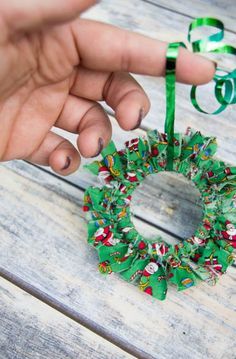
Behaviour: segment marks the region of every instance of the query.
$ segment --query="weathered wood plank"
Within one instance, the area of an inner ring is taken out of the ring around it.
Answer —
[[[235,320],[234,269],[230,268],[227,275],[221,278],[217,286],[210,288],[204,283],[185,292],[177,293],[174,287],[170,287],[167,301],[160,302],[140,292],[133,286],[123,281],[116,274],[105,278],[96,271],[97,257],[94,250],[86,245],[86,226],[80,208],[82,201],[82,193],[77,189],[33,167],[27,168],[24,175],[21,168],[21,175],[2,166],[0,171],[2,196],[0,204],[1,227],[0,231],[1,241],[0,266],[11,272],[77,312],[79,316],[88,318],[112,338],[118,339],[123,343],[131,344],[142,352],[141,358],[175,357],[184,358],[234,358]]]
[[[20,359],[35,358],[50,359],[79,358],[83,359],[92,358],[102,359],[119,358],[135,358],[96,334],[50,307],[2,278],[0,278],[0,313],[1,317],[0,326],[0,359]]]
[[[214,0],[194,0],[191,5],[187,2],[183,0],[177,1],[178,0],[173,0],[167,3],[165,0],[142,0],[142,1],[153,4],[157,5],[159,7],[171,10],[175,13],[180,13],[188,17],[192,17],[193,18],[206,16],[211,17],[215,17],[219,19],[225,23],[226,29],[236,32],[236,2],[233,0],[226,0],[222,1]]]
[[[84,223],[85,216],[82,211],[84,191],[75,184],[73,191],[70,189],[72,182],[66,178],[60,178],[60,176],[51,176],[51,174],[46,171],[42,171],[41,168],[29,165],[21,161],[12,161],[2,166],[14,173],[32,181],[32,180],[49,191],[54,193],[59,196],[64,196],[67,198],[77,206],[79,213]],[[146,224],[138,218],[134,218],[134,222],[138,230],[144,233],[150,237],[163,236],[168,243],[177,243],[176,238],[171,234],[166,233],[165,228],[163,230],[158,228],[158,226],[154,226]],[[138,213],[137,215],[134,212],[134,217],[139,217]],[[138,197],[136,201],[139,201]],[[8,219],[11,221],[11,218]],[[92,184],[92,178],[91,181]]]

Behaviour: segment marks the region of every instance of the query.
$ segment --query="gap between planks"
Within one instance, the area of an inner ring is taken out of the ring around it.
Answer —
[[[149,0],[140,0],[143,2],[151,5],[158,8],[166,10],[175,14],[182,15],[180,16],[185,16],[187,18],[191,19],[195,19],[195,17],[185,13],[186,12],[179,11],[175,9],[172,9],[166,6],[159,4],[158,5],[155,1]],[[235,31],[231,29],[226,27],[224,27],[225,30],[233,34],[236,34],[236,31]]]
[[[214,298],[217,294],[217,292],[214,293],[216,294],[211,296],[210,301],[208,301],[208,293],[206,297],[203,292],[198,292],[198,297],[200,294],[197,310],[194,314],[199,313],[201,317],[205,315],[207,308],[200,303],[204,303],[206,299],[207,300],[208,306],[208,308],[211,308],[214,300]],[[165,323],[168,323],[169,319],[170,319],[168,315],[166,315],[163,311],[165,307],[163,307],[162,303],[156,303],[157,306],[155,307],[154,312],[154,313],[158,314],[158,319],[155,321],[156,325],[156,328],[160,328],[158,324],[162,323],[162,328],[165,328]],[[173,319],[170,320],[170,332],[177,324],[179,327],[180,320],[181,322],[180,316],[178,319],[178,315],[176,318],[176,309],[179,314],[178,309],[182,307],[177,298],[177,302],[176,300],[168,303],[170,304],[171,302],[174,306],[175,304],[175,308],[172,312]],[[112,315],[112,320],[109,319],[109,324],[111,325],[104,325],[106,321],[102,322],[101,324],[106,327],[110,329],[113,328],[113,330],[112,334],[116,337],[120,327],[119,328],[119,324],[120,314],[118,317],[118,322],[117,322],[114,327],[114,319]],[[168,342],[168,337],[164,336],[162,337],[161,333],[157,332],[159,331],[155,332],[155,335],[152,335],[152,342],[153,346],[156,341],[157,336],[159,340],[158,341],[159,344],[162,340],[164,343]],[[138,343],[140,338],[138,334],[139,334],[139,332],[141,321],[136,329],[134,325],[132,328],[131,332],[132,334],[134,329],[134,334],[136,337],[136,341],[133,337],[135,344],[136,342],[136,347],[139,347]],[[142,306],[143,301],[142,303],[141,301],[140,304],[141,308],[146,310],[147,308],[147,313],[151,314],[149,305],[150,303],[150,298],[143,298],[144,302],[146,302],[147,303]],[[187,294],[189,295],[184,294],[181,303],[182,303],[186,306],[184,310],[189,307],[186,300],[190,301],[191,304],[191,293]],[[132,295],[131,286],[129,286],[129,294],[127,298],[125,299],[129,305],[131,305],[134,298]],[[205,319],[208,324],[207,327],[212,327],[213,322],[212,321],[214,317],[210,310],[209,314],[208,315],[209,321],[206,317]],[[201,322],[195,325],[194,323],[194,328],[193,332],[196,337],[196,333],[200,330],[203,330],[204,325],[200,325]],[[180,351],[186,350],[186,346],[184,346],[185,348],[184,350],[183,345],[182,336],[180,332],[180,336],[177,335],[176,341],[178,337],[179,338],[182,345],[178,348],[182,348],[180,349],[176,349],[177,351],[182,350]],[[82,311],[82,316],[83,316],[91,318],[91,321],[94,322],[94,316],[90,317],[89,312],[83,311],[83,308]],[[131,342],[129,333],[127,331],[127,337],[122,335],[121,334],[122,338],[121,340],[127,342]],[[149,325],[144,325],[144,327],[147,338],[149,338]],[[146,347],[145,351],[151,354],[150,358],[156,351],[149,352],[149,344],[148,346],[146,341]],[[223,317],[223,316],[219,318],[217,316],[217,321],[218,325],[220,319],[221,325],[225,322],[223,321],[222,323]],[[97,319],[98,326],[100,326],[100,322],[102,317],[103,317],[100,312],[100,316]],[[138,317],[139,318],[137,315],[137,310],[131,313],[135,314],[136,315],[132,318],[135,318],[135,324]],[[121,310],[121,316],[123,319],[126,314],[125,311]],[[43,292],[47,291],[47,289],[45,290],[44,284],[43,287],[39,282],[39,288],[43,288]],[[214,334],[213,335],[214,331],[213,329],[209,331],[212,333],[211,339],[215,337],[216,333]],[[189,316],[190,311],[187,310],[187,312],[182,312],[182,314],[184,313]],[[207,352],[205,345],[201,348],[204,348],[204,353]],[[28,282],[28,278],[23,275],[24,279]],[[126,322],[125,320],[126,326],[129,322],[126,317]],[[50,291],[49,294],[53,297],[55,296]],[[217,313],[221,314],[221,310],[218,309]],[[163,352],[165,347],[166,349],[166,345],[163,346]],[[30,282],[33,283],[33,287],[34,285],[34,278],[33,281]],[[76,294],[80,295],[79,290]],[[169,304],[168,306],[169,310],[171,307]],[[180,325],[179,329],[181,330],[182,326]],[[51,179],[50,183],[52,184],[53,182]],[[50,190],[51,186],[49,186],[48,190]],[[136,292],[135,294],[135,302],[136,300]],[[61,302],[61,300],[59,296],[59,302]],[[232,316],[228,314],[228,318]],[[171,349],[175,351],[175,347]],[[232,285],[230,285],[229,288],[232,288]],[[150,344],[151,339],[148,339]],[[131,302],[129,302],[130,297],[131,298]],[[217,301],[216,304],[217,308],[218,306]],[[162,317],[163,319],[164,317],[165,321],[164,323]],[[194,298],[194,302],[193,305],[195,303],[195,299]],[[131,315],[129,319],[133,317]],[[225,326],[224,325],[225,330],[227,330]],[[223,285],[221,291],[224,287]],[[162,308],[159,308],[159,304],[160,306]],[[143,317],[141,316],[139,320]],[[200,326],[202,328],[199,328],[199,324]],[[191,334],[191,330],[189,328],[190,332]],[[157,350],[156,345],[153,348],[155,347]],[[80,304],[82,303],[79,300]],[[42,185],[44,182],[40,184]],[[141,311],[141,313],[143,312],[145,311]],[[185,314],[183,317],[185,318]],[[160,320],[159,322],[159,318],[160,316]],[[189,319],[188,317],[188,321],[189,323]],[[132,339],[132,335],[131,333],[131,337]],[[145,356],[141,356],[142,358]],[[74,305],[73,303],[72,308]],[[158,337],[158,333],[159,334],[159,337]],[[128,339],[129,337],[129,340],[125,340]],[[60,232],[61,231],[57,232],[60,233]],[[22,277],[21,274],[20,277]],[[67,290],[66,293],[68,293]],[[112,303],[114,303],[113,300]],[[68,305],[68,303],[65,304]],[[131,307],[128,308],[131,309]],[[156,308],[157,311],[155,311]],[[231,329],[231,327],[228,328]],[[197,348],[194,349],[197,350]],[[171,353],[173,353],[172,350]],[[195,352],[198,353],[198,351]],[[24,190],[24,185],[23,188]],[[227,318],[226,321],[227,323]],[[205,344],[204,340],[203,341]],[[196,358],[198,357],[197,355]]]
[[[78,189],[82,191],[83,192],[85,192],[86,188],[84,186],[76,184],[57,174],[52,172],[45,168],[42,168],[41,166],[31,163],[27,161],[23,161],[25,162],[29,165],[37,168],[37,169],[42,171],[56,178],[61,180],[69,185],[73,186],[73,187]],[[183,238],[165,228],[150,221],[140,216],[133,213],[132,216],[133,217],[149,225],[154,228],[159,230],[166,234],[167,234],[178,240],[183,240]]]
[[[79,324],[93,332],[129,354],[139,359],[156,359],[149,354],[144,352],[133,345],[122,340],[114,335],[110,336],[109,329],[105,330],[103,327],[98,325],[90,319],[80,313],[80,314],[68,306],[62,303],[53,297],[44,292],[36,287],[28,283],[16,275],[12,273],[1,267],[0,268],[0,276],[11,283],[52,308]]]
[[[0,328],[0,359],[30,359],[34,358],[41,359],[49,358],[58,359],[66,358],[75,359],[86,359],[90,358],[97,359],[107,359],[111,358],[122,359],[135,359],[135,357],[122,350],[115,345],[64,315],[0,276],[0,291],[2,294],[0,297],[1,317]]]

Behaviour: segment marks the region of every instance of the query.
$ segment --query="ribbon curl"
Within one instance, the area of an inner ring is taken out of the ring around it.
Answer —
[[[220,20],[208,17],[204,18],[197,18],[190,24],[188,32],[188,41],[191,43],[193,52],[198,52],[202,53],[204,52],[236,55],[236,48],[232,46],[227,44],[221,43],[224,37],[224,24]],[[236,104],[236,68],[231,73],[217,67],[216,73],[213,79],[215,83],[215,97],[220,105],[218,109],[213,112],[208,112],[202,109],[199,105],[197,101],[196,96],[197,86],[193,86],[190,93],[191,101],[194,107],[200,112],[207,114],[211,114],[215,115],[221,113],[229,105]],[[206,26],[214,28],[219,31],[205,38],[193,41],[192,36],[195,29],[203,27]],[[220,75],[217,73],[218,71],[227,73],[224,75]]]
[[[236,50],[233,46],[221,43],[220,42],[224,37],[224,24],[219,20],[207,17],[205,18],[197,18],[190,24],[188,32],[188,40],[192,46],[193,52],[203,52],[222,53],[236,55]],[[174,136],[175,106],[175,99],[176,95],[175,91],[176,73],[176,62],[180,46],[186,48],[185,44],[181,42],[177,42],[175,43],[170,43],[167,50],[166,57],[166,108],[165,131],[168,137],[167,162],[167,170],[171,171],[173,170],[174,148]],[[194,107],[200,112],[207,114],[213,114],[215,115],[221,113],[228,105],[236,103],[236,69],[223,75],[217,74],[218,71],[225,72],[225,71],[217,67],[216,73],[213,79],[215,82],[215,97],[220,104],[220,107],[215,111],[211,113],[202,109],[198,103],[196,98],[197,86],[192,87],[190,95],[191,101]],[[204,26],[212,27],[219,30],[215,33],[202,39],[196,40],[192,40],[193,31]]]

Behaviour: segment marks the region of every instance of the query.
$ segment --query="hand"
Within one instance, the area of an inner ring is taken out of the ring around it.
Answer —
[[[149,100],[141,87],[132,77],[129,72],[158,76],[163,76],[165,72],[165,55],[168,44],[98,22],[79,19],[78,14],[96,2],[92,0],[32,0],[28,1],[10,0],[2,0],[0,6],[0,160],[23,159],[42,165],[50,165],[55,172],[64,175],[70,174],[78,168],[81,156],[71,143],[51,131],[53,125],[78,135],[78,148],[81,155],[85,157],[96,156],[109,141],[111,136],[111,125],[107,115],[97,101],[103,100],[114,109],[117,121],[123,129],[128,130],[138,127],[149,109]],[[182,48],[177,61],[177,80],[188,84],[202,84],[211,80],[215,71],[214,63]]]

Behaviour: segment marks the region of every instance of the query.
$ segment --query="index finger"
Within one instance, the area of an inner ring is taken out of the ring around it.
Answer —
[[[64,23],[77,17],[82,12],[86,10],[93,5],[97,3],[97,0],[46,0],[48,1],[36,0],[23,1],[15,0],[0,0],[0,11],[2,23],[8,25],[7,29],[8,31],[7,35],[10,36],[16,32],[37,29],[45,25],[51,25]]]
[[[73,23],[72,28],[81,63],[84,67],[95,70],[108,71],[114,72],[117,71],[123,71],[146,75],[161,76],[165,76],[167,43],[162,41],[153,39],[140,34],[135,33],[106,24],[89,20],[79,19]],[[215,71],[215,63],[199,55],[193,53],[181,47],[177,61],[176,70],[177,81],[189,84],[197,85],[207,83],[213,78]]]

